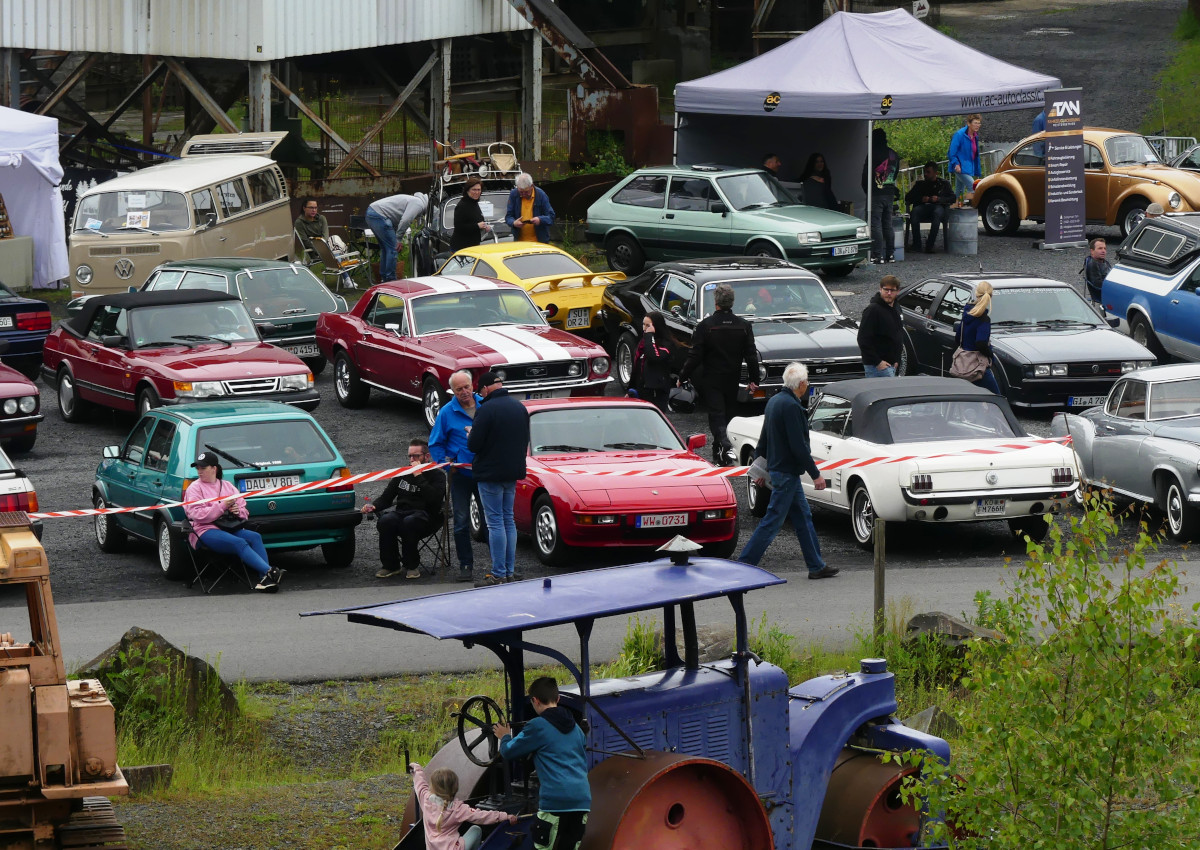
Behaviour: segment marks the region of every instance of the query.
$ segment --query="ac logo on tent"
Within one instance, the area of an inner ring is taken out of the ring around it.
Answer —
[[[880,102],[880,113],[885,116],[890,110],[893,104],[893,99],[891,95],[885,95]]]
[[[781,96],[779,92],[772,92],[765,97],[763,105],[764,111],[771,112],[777,108],[781,101]]]

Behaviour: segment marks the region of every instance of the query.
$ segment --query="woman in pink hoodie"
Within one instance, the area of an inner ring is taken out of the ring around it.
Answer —
[[[458,827],[464,823],[480,824],[517,823],[518,817],[501,811],[487,811],[474,808],[455,798],[459,789],[459,780],[455,772],[447,768],[436,769],[427,780],[420,763],[410,763],[414,786],[424,826],[427,850],[476,850],[482,839],[482,830],[475,824],[460,836]]]

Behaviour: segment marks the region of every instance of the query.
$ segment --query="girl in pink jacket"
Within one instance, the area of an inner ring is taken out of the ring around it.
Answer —
[[[427,779],[421,765],[415,762],[410,764],[413,775],[413,782],[424,826],[427,850],[476,850],[482,839],[482,830],[475,824],[460,836],[458,827],[464,823],[480,824],[517,823],[517,817],[501,811],[487,811],[474,808],[455,798],[459,789],[459,780],[455,772],[447,768],[438,769]]]

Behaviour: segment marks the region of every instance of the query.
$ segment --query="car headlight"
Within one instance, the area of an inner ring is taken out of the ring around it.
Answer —
[[[3,411],[5,415],[11,415],[15,414],[18,408],[18,403],[16,399],[10,398],[4,401],[3,406]]]
[[[1168,203],[1171,209],[1179,209],[1182,205],[1182,200],[1179,193],[1172,191],[1168,197]]]
[[[1033,366],[1033,373],[1034,377],[1048,377],[1050,374],[1050,366],[1045,364],[1041,364]]]
[[[1068,375],[1068,368],[1066,364],[1051,364],[1051,376],[1064,377]]]
[[[577,377],[581,376],[583,370],[581,364],[574,362],[569,365],[567,372],[568,377]]]
[[[1149,360],[1145,361],[1137,361],[1137,368],[1149,368],[1154,365],[1154,361]]]
[[[287,375],[280,378],[279,387],[280,391],[300,391],[305,390],[312,386],[313,382],[313,378],[311,373],[306,373],[294,375]]]
[[[225,394],[224,388],[221,382],[216,381],[181,382],[177,381],[172,383],[177,397],[194,398],[202,398],[216,396],[221,396]]]
[[[1139,367],[1137,361],[1123,361],[1121,364],[1121,372],[1124,373],[1132,371]]]
[[[494,370],[494,371],[499,381],[504,382],[507,380],[506,372],[500,369]]]
[[[89,284],[93,278],[93,270],[88,264],[80,264],[75,270],[75,277],[78,283],[85,286]]]
[[[38,403],[37,397],[31,396],[20,397],[19,404],[19,408],[22,413],[28,414],[32,413],[37,409]]]
[[[821,235],[819,231],[815,231],[797,233],[797,239],[800,244],[806,244],[819,243],[821,240]]]
[[[869,238],[869,227],[866,225],[857,227],[856,231],[855,238],[861,239],[865,238]]]
[[[610,365],[610,360],[606,357],[596,357],[591,362],[591,370],[594,375],[604,375],[609,371]]]

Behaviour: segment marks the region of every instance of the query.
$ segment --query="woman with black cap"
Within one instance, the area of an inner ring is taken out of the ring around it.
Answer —
[[[197,469],[199,478],[186,489],[185,502],[202,502],[185,506],[185,512],[193,528],[189,541],[194,549],[200,544],[218,553],[235,555],[261,577],[254,590],[276,593],[285,571],[269,565],[261,535],[244,527],[248,512],[245,501],[232,484],[223,480],[219,459],[215,453],[206,451],[199,454],[192,466]]]

